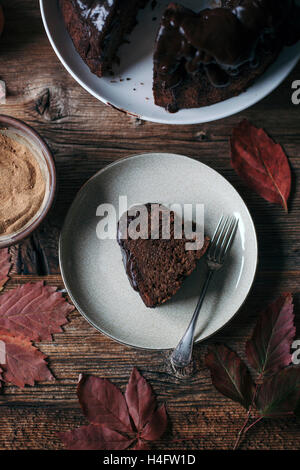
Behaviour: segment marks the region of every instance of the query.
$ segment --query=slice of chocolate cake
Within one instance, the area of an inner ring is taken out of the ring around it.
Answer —
[[[147,307],[154,307],[164,303],[174,295],[180,288],[185,278],[189,276],[194,270],[198,261],[205,253],[209,244],[209,238],[205,237],[201,244],[195,233],[188,238],[184,233],[184,227],[181,221],[176,221],[174,212],[161,205],[148,203],[143,206],[135,206],[121,216],[118,226],[118,242],[121,248],[126,273],[133,288],[138,291],[143,301]],[[136,229],[133,233],[132,228]]]
[[[82,58],[87,64],[92,72],[101,77],[111,71],[113,63],[118,60],[117,55],[118,48],[124,40],[125,35],[131,32],[136,23],[136,17],[139,9],[145,6],[149,0],[59,0],[63,17],[68,30],[76,49]]]
[[[155,103],[171,112],[175,112],[183,108],[190,108],[210,105],[240,94],[248,88],[276,59],[283,46],[295,43],[300,39],[300,9],[293,0],[220,0],[222,8],[205,9],[198,13],[172,2],[166,9],[157,35],[154,59],[154,83],[153,87]]]

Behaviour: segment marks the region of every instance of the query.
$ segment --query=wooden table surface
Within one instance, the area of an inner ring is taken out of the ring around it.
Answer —
[[[6,18],[5,32],[0,43],[0,79],[5,80],[8,90],[6,105],[0,105],[0,112],[23,120],[34,127],[45,138],[53,152],[57,166],[59,191],[57,201],[48,222],[29,241],[11,250],[14,261],[13,273],[6,290],[31,280],[43,279],[48,283],[63,289],[63,284],[57,265],[57,236],[68,207],[82,184],[97,171],[113,161],[133,154],[147,152],[172,152],[188,155],[214,168],[232,183],[246,201],[256,224],[259,242],[259,265],[256,280],[249,298],[235,319],[211,340],[196,347],[196,374],[186,382],[176,379],[166,368],[165,353],[134,350],[116,343],[96,331],[75,310],[71,315],[63,333],[54,336],[54,341],[41,343],[39,348],[49,356],[49,364],[56,378],[56,382],[39,384],[22,390],[14,386],[5,386],[4,393],[0,395],[0,449],[61,449],[62,445],[56,435],[57,431],[68,430],[85,423],[76,396],[76,384],[79,373],[89,373],[108,378],[124,389],[132,367],[136,366],[151,383],[159,399],[166,401],[171,424],[169,432],[159,445],[158,449],[230,449],[243,422],[244,412],[242,408],[224,397],[213,388],[209,374],[203,363],[206,347],[210,342],[221,341],[234,348],[244,357],[244,345],[253,328],[259,311],[279,293],[285,291],[297,292],[300,278],[300,186],[298,182],[300,173],[300,107],[291,103],[291,83],[300,77],[300,64],[277,90],[258,104],[235,116],[213,123],[202,125],[170,126],[142,122],[106,106],[91,96],[79,86],[60,64],[47,39],[40,16],[38,0],[2,0]],[[228,138],[233,128],[242,118],[249,118],[255,125],[264,127],[272,137],[283,145],[290,159],[294,181],[289,214],[267,203],[244,186],[230,166]],[[260,422],[241,445],[241,449],[299,449],[300,429],[295,420]],[[296,312],[299,311],[299,301],[296,294]]]

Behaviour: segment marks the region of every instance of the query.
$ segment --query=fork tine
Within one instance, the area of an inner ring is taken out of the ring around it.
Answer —
[[[216,247],[217,241],[219,238],[220,233],[222,232],[225,221],[225,218],[223,214],[219,221],[216,229],[212,238],[209,249],[208,255],[212,258],[214,254]]]
[[[234,217],[235,220],[234,225],[232,229],[231,234],[228,241],[223,254],[223,258],[224,260],[226,256],[230,249],[234,239],[239,222],[239,219]]]
[[[220,264],[223,257],[224,250],[227,245],[228,240],[231,234],[232,229],[234,224],[234,217],[228,217],[227,225],[226,226],[223,234],[222,239],[220,239],[218,244],[217,247],[215,259]]]
[[[229,218],[230,217],[226,217],[222,216],[219,223],[211,244],[209,252],[209,256],[213,259],[217,258],[216,257],[216,253],[218,249],[221,240],[223,239],[224,233],[228,224]]]
[[[216,246],[214,258],[216,262],[220,262],[220,257],[222,248],[224,245],[228,232],[229,231],[231,226],[232,218],[228,216],[226,219],[223,229],[217,241]]]
[[[232,217],[229,228],[228,228],[227,232],[220,249],[219,260],[220,263],[223,263],[226,256],[230,248],[233,241],[234,237],[238,224],[238,220],[236,217]]]
[[[221,223],[223,223],[224,217],[224,216],[223,214],[219,221],[214,233],[213,237],[211,241],[211,246],[214,242],[215,243],[217,235],[218,235]]]

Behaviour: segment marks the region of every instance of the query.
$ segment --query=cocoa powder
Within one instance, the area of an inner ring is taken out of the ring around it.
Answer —
[[[36,158],[25,144],[10,137],[0,133],[0,235],[5,235],[13,233],[25,226],[34,216],[40,208],[44,198],[46,185],[40,166]]]

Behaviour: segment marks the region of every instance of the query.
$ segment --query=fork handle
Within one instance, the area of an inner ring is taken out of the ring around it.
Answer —
[[[189,365],[190,361],[191,363],[195,330],[199,314],[211,279],[213,274],[213,270],[209,270],[198,301],[197,305],[191,320],[187,329],[185,333],[180,341],[177,346],[172,353],[170,357],[171,362],[174,368],[183,368]]]

